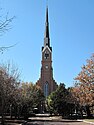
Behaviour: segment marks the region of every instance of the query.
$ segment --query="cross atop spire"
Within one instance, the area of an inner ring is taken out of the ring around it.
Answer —
[[[46,6],[48,6],[48,0],[46,0]]]

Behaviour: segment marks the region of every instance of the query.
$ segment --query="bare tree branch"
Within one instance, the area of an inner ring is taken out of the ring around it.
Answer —
[[[16,16],[14,16],[10,18],[8,16],[8,12],[3,20],[2,16],[0,16],[1,20],[0,18],[0,36],[1,36],[9,30],[11,29],[11,26],[10,25],[13,20],[15,17]],[[10,48],[15,46],[16,44],[9,46],[4,46],[0,47],[0,53],[2,53],[2,55],[4,51],[9,49]]]
[[[17,45],[17,44],[17,43],[10,46],[6,46],[0,47],[0,53],[3,54],[4,52],[4,51],[8,50],[8,49],[13,47]]]
[[[14,16],[10,18],[9,19],[8,14],[7,12],[5,19],[3,20],[4,19],[0,20],[0,35],[4,35],[2,34],[6,32],[10,29],[11,29],[10,24],[13,20],[15,17],[16,16]]]

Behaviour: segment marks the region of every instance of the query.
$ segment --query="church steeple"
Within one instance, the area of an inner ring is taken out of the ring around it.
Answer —
[[[46,17],[45,28],[44,41],[44,47],[47,46],[50,48],[52,47],[50,47],[50,43],[49,30],[49,26],[48,13],[48,5],[46,8]]]
[[[48,7],[47,5],[46,12],[46,16],[45,29],[45,36],[43,37],[48,38],[49,38],[49,27],[48,14]]]
[[[49,94],[50,94],[54,91],[55,91],[57,87],[57,83],[55,81],[53,77],[53,73],[52,60],[52,47],[50,45],[50,41],[49,30],[49,26],[48,11],[48,5],[46,8],[46,14],[45,29],[44,40],[44,44],[42,48],[42,59],[41,64],[42,64],[41,68],[41,72],[40,77],[36,84],[41,87],[41,89],[43,92],[45,97],[49,96]]]

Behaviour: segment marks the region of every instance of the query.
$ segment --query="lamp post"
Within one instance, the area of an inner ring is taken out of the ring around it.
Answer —
[[[10,104],[10,118],[12,118],[12,104]]]

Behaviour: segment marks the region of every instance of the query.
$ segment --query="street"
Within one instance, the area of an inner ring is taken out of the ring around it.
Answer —
[[[27,121],[29,122],[25,125],[93,125],[93,124],[82,122],[84,121],[79,120],[75,120],[61,119],[63,118],[59,116],[57,117],[58,116],[51,117],[48,115],[47,117],[44,113],[44,115],[38,115],[37,117],[33,117],[29,119],[31,121]]]
[[[90,124],[82,122],[66,122],[68,121],[62,122],[49,122],[43,121],[45,122],[40,121],[37,121],[33,122],[27,123],[27,125],[90,125]],[[91,123],[91,125],[92,125],[92,124]]]

